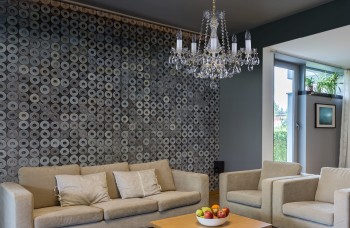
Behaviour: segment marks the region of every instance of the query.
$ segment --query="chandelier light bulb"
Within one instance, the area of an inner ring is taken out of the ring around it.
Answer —
[[[234,56],[237,52],[237,37],[234,33],[232,36],[232,46],[231,44],[232,48],[231,46],[232,53]]]
[[[191,54],[195,54],[197,49],[197,46],[196,35],[193,34],[192,37],[191,50]]]
[[[178,33],[176,35],[177,39],[177,46],[176,50],[179,52],[183,51],[182,50],[182,31],[180,30],[176,32]]]
[[[246,31],[245,36],[245,47],[247,52],[250,53],[251,51],[251,35],[249,31]]]

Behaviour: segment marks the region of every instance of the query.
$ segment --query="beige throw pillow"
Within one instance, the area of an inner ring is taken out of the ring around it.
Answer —
[[[145,163],[133,164],[129,165],[130,171],[137,171],[151,169],[155,169],[156,174],[158,182],[162,189],[162,191],[174,191],[176,190],[174,181],[171,168],[170,167],[169,162],[166,158],[165,160],[161,160],[152,162]]]
[[[83,205],[89,205],[101,202],[105,202],[110,200],[108,193],[107,183],[106,178],[106,172],[93,174],[85,175],[56,175],[57,186],[59,193],[58,195],[60,203],[62,207],[66,206]]]
[[[155,169],[148,169],[150,170],[134,171],[127,172],[121,171],[114,171],[113,173],[115,177],[118,189],[123,199],[130,198],[144,197],[161,193],[161,188],[157,180],[155,173]]]

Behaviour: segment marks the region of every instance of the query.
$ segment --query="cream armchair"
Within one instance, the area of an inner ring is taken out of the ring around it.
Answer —
[[[234,213],[255,219],[270,223],[272,219],[272,189],[274,181],[289,178],[299,177],[301,169],[300,164],[294,163],[280,162],[264,161],[262,169],[243,171],[220,173],[220,205],[223,207],[227,207]]]
[[[286,228],[346,228],[350,228],[350,169],[334,168],[328,168],[326,167],[321,169],[321,176],[315,176],[304,177],[296,179],[284,180],[274,182],[273,207],[273,225],[277,227]]]

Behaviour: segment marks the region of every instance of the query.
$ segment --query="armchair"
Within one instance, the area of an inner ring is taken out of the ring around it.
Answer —
[[[276,181],[273,185],[274,192],[273,197],[273,225],[277,227],[290,228],[327,228],[350,228],[350,169],[334,168],[328,168],[326,167],[321,169],[321,176],[311,176],[294,179]]]
[[[262,169],[232,172],[228,172],[220,174],[220,205],[223,207],[227,207],[234,213],[266,222],[271,224],[272,216],[272,189],[274,181],[289,178],[294,178],[300,175],[301,168],[300,164],[294,163],[280,162],[264,161]]]

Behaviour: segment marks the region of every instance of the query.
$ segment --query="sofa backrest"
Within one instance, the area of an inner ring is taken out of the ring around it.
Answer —
[[[337,190],[341,189],[350,188],[350,169],[348,168],[339,168],[323,167],[321,170],[320,178],[316,192],[315,199],[317,201],[327,202],[330,203],[334,203],[334,192]]]
[[[115,179],[113,173],[113,171],[129,171],[129,166],[127,162],[122,162],[124,163],[118,163],[103,165],[93,166],[81,167],[81,173],[82,175],[91,174],[95,173],[106,172],[107,183],[108,187],[108,192],[111,199],[115,199],[121,197],[117,187]]]
[[[42,167],[24,167],[20,168],[18,173],[19,177],[19,184],[24,187],[33,194],[34,200],[34,209],[40,208],[60,205],[57,197],[55,193],[56,181],[55,176],[60,174],[79,175],[80,173],[80,167],[77,165],[66,165],[64,166]]]
[[[302,169],[301,165],[297,163],[287,162],[286,162],[265,161],[264,160],[258,187],[260,191],[262,188],[262,180],[266,179],[267,178],[272,178],[276,177],[289,176],[300,175],[301,169]]]
[[[155,169],[156,174],[158,182],[162,189],[162,191],[169,191],[176,190],[174,181],[172,173],[172,171],[169,164],[169,160],[165,159],[166,160],[162,160],[151,162],[145,163],[133,164],[129,165],[130,171],[136,171],[150,169]]]

